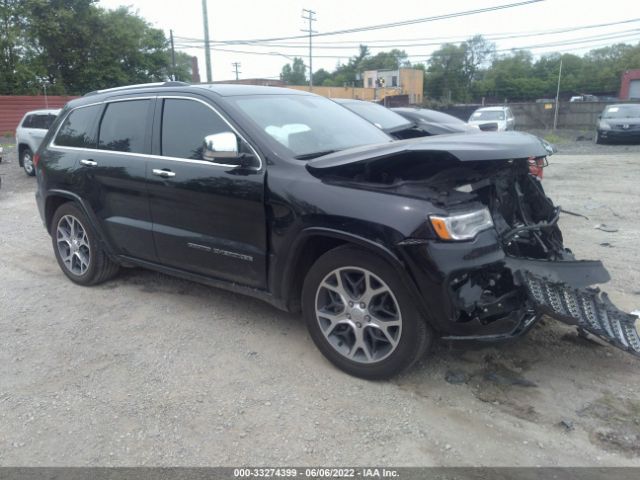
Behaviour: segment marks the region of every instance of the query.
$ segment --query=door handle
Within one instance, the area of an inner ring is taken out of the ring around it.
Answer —
[[[98,164],[96,161],[88,159],[81,159],[80,162],[82,165],[94,167],[98,165]]]
[[[169,170],[161,169],[153,169],[152,172],[155,175],[165,178],[175,177],[175,173]]]

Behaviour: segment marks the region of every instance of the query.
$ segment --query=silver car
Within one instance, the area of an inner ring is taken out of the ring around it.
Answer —
[[[504,106],[496,106],[492,107],[483,107],[474,111],[467,122],[472,125],[477,125],[482,131],[501,131],[514,130],[515,126],[515,119],[510,107]]]
[[[35,175],[35,170],[33,162],[33,156],[39,147],[51,124],[53,123],[60,111],[59,109],[44,109],[27,112],[18,125],[16,132],[16,143],[18,151],[19,164],[24,170],[27,175],[31,176]]]

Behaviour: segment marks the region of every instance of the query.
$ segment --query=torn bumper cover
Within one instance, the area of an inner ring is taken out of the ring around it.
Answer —
[[[506,263],[514,275],[514,281],[524,288],[538,313],[544,314],[570,325],[574,325],[627,352],[640,356],[640,336],[638,330],[638,317],[620,310],[609,300],[608,295],[592,285],[607,282],[610,278],[608,273],[600,261],[570,261],[554,262],[512,258],[508,258]]]

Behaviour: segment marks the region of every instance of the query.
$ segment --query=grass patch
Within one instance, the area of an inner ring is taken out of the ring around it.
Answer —
[[[549,133],[544,135],[544,139],[550,143],[555,144],[559,144],[566,143],[567,139],[555,133]]]

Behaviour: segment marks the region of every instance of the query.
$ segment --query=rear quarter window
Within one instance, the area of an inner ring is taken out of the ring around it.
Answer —
[[[23,128],[32,128],[33,120],[34,115],[27,115],[23,120],[21,126]]]
[[[64,120],[59,130],[55,139],[54,144],[58,146],[74,147],[79,148],[96,148],[97,143],[95,129],[96,120],[101,108],[100,104],[86,107],[80,107],[72,111]]]

